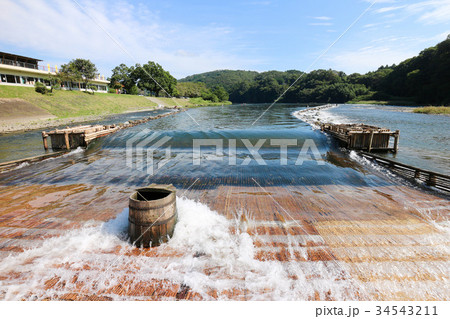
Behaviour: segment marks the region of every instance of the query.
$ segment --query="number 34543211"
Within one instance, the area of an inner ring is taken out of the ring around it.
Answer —
[[[390,315],[394,316],[398,315],[413,316],[422,316],[420,315],[429,316],[434,316],[438,315],[436,306],[400,306],[376,306],[376,315]]]

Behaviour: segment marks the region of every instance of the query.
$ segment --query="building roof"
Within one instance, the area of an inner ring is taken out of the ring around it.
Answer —
[[[38,61],[42,61],[44,60],[28,57],[19,55],[10,53],[2,52],[0,52],[0,57],[4,58],[5,59],[14,60],[18,59],[24,61],[22,60],[26,60],[28,62],[32,62],[37,63]]]

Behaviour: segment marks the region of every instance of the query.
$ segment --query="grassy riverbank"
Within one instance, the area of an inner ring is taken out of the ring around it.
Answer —
[[[191,108],[195,107],[214,106],[229,105],[233,104],[229,101],[223,102],[214,102],[200,98],[184,98],[186,99],[178,98],[166,98],[158,97],[157,99],[162,101],[166,106],[172,107],[176,105]]]
[[[69,118],[91,116],[97,116],[143,110],[156,108],[158,104],[143,96],[104,93],[100,93],[90,94],[85,92],[58,90],[54,90],[53,94],[45,95],[35,92],[34,88],[30,87],[20,87],[0,85],[0,98],[19,98],[28,102],[42,109],[59,118]],[[215,103],[198,98],[194,99],[163,98],[159,98],[167,107],[172,107],[176,105],[185,107],[208,106],[227,104],[231,104],[231,102],[225,103]]]
[[[168,108],[176,106],[189,107],[210,106],[226,104],[231,104],[231,102],[215,103],[198,98],[194,99],[148,98],[143,96],[101,93],[90,94],[85,92],[73,91],[55,90],[53,94],[45,95],[35,92],[34,87],[20,87],[0,85],[0,133],[38,129],[50,127],[71,125],[88,121],[94,121],[108,115],[156,109],[159,103]]]
[[[387,100],[378,100],[372,99],[368,98],[370,99],[357,99],[347,102],[349,104],[364,104],[383,105],[387,105],[408,106],[412,106],[417,105],[414,101],[410,99],[400,98],[394,98]]]
[[[443,106],[439,107],[430,106],[428,107],[424,107],[416,108],[412,111],[415,113],[430,114],[445,114],[450,115],[450,107],[447,107]]]
[[[34,91],[33,87],[22,87],[6,86],[2,85],[0,88],[0,98],[19,98],[47,111],[59,118],[64,118],[86,116],[104,115],[118,113],[135,110],[153,108],[158,105],[142,96],[133,96],[114,94],[109,94],[101,93],[91,94],[83,92],[75,91],[54,90],[54,93],[50,95],[43,95]]]

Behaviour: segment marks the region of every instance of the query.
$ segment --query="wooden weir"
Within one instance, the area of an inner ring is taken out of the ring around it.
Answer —
[[[263,188],[248,176],[239,176],[182,178],[176,186],[188,200],[206,205],[218,222],[207,223],[198,229],[218,236],[202,237],[221,259],[204,253],[193,245],[174,245],[139,249],[104,232],[102,224],[117,218],[128,204],[129,183],[83,184],[79,180],[72,183],[10,183],[2,182],[0,190],[0,299],[17,300],[299,300],[370,300],[375,301],[450,300],[448,263],[450,242],[446,233],[450,201],[441,195],[424,192],[406,185],[358,186],[337,183],[316,185],[307,181],[300,183],[294,178],[280,186],[267,175],[269,183]],[[367,153],[360,154],[406,174],[441,185],[442,175],[418,169]],[[66,243],[81,238],[93,246],[75,244],[68,248]],[[190,287],[188,278],[207,278]],[[197,214],[197,208],[189,201],[183,212],[192,206]],[[170,183],[175,177],[171,176],[159,182]],[[6,173],[6,180],[12,180],[15,173]],[[231,239],[225,246],[220,238]],[[244,256],[240,250],[247,250],[247,245],[251,247]],[[106,244],[97,238],[113,241]]]
[[[448,263],[450,243],[445,229],[450,211],[448,199],[403,185],[378,186],[322,185],[298,185],[268,186],[248,185],[245,177],[239,176],[237,186],[223,185],[228,178],[219,181],[208,179],[184,179],[178,187],[186,198],[206,205],[230,222],[227,238],[231,238],[229,246],[217,243],[214,236],[202,237],[222,253],[223,259],[197,253],[194,245],[173,245],[139,249],[117,239],[107,245],[93,238],[86,231],[97,233],[98,223],[112,221],[128,204],[129,185],[39,184],[0,185],[0,278],[2,282],[0,299],[21,300],[270,300],[278,299],[313,300],[370,300],[374,301],[445,300],[450,299]],[[243,235],[252,243],[251,254],[245,262],[234,252]],[[192,288],[183,280],[193,273],[208,279],[199,281]],[[91,241],[89,246],[74,244],[67,250],[67,242],[82,237]],[[274,273],[282,282],[266,279]],[[198,265],[192,266],[193,258]]]
[[[68,127],[64,129],[56,129],[48,132],[44,131],[42,132],[43,144],[45,150],[48,150],[49,146],[47,138],[50,137],[51,141],[51,148],[54,150],[66,150],[75,149],[79,147],[87,147],[89,143],[96,139],[110,134],[122,129],[145,123],[149,121],[176,114],[184,110],[181,109],[176,111],[149,117],[138,120],[134,120],[119,124],[105,125],[87,125],[72,127],[73,128]]]
[[[392,171],[408,179],[412,180],[416,180],[424,183],[428,186],[434,187],[440,190],[445,192],[450,193],[450,176],[426,170],[421,169],[413,166],[397,162],[389,159],[364,152],[359,152],[360,155],[390,169]]]
[[[58,129],[48,132],[42,132],[44,147],[47,151],[48,147],[47,137],[50,136],[53,150],[66,150],[75,149],[78,147],[85,147],[93,140],[99,137],[107,135],[117,131],[121,127],[114,125],[87,125],[85,126],[79,126],[71,128],[62,129]]]
[[[399,134],[399,130],[391,131],[388,129],[362,124],[340,124],[320,123],[321,130],[330,134],[342,142],[345,143],[347,147],[351,149],[373,151],[392,151],[396,153],[398,149]],[[390,145],[390,138],[394,137],[394,142],[392,148]]]
[[[0,172],[14,168],[15,168],[22,164],[29,164],[41,161],[46,159],[60,156],[66,153],[66,151],[58,151],[60,152],[55,152],[42,155],[25,158],[22,159],[5,162],[0,163]]]

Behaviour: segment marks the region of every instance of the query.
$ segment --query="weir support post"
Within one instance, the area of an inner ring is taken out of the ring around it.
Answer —
[[[398,151],[399,134],[399,130],[396,130],[394,136],[394,153],[397,153]]]
[[[427,181],[427,185],[430,186],[436,186],[436,176],[433,174],[429,174],[429,177]]]
[[[45,150],[48,150],[48,142],[47,138],[48,136],[45,131],[42,131],[43,145]]]
[[[421,178],[420,177],[420,170],[415,170],[414,178],[417,179]]]
[[[374,133],[373,129],[370,134],[368,149],[368,152],[371,152],[373,139]]]
[[[70,150],[69,134],[70,133],[66,132],[64,134],[66,149],[69,150]]]

